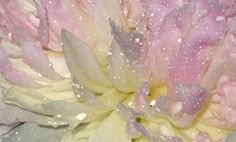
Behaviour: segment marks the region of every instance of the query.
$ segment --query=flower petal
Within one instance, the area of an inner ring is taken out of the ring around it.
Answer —
[[[82,35],[79,29],[79,27],[74,19],[73,15],[70,9],[70,8],[65,5],[63,0],[50,0],[52,1],[44,0],[39,0],[42,2],[42,6],[46,9],[48,18],[48,20],[50,27],[55,34],[56,36],[59,40],[60,42],[61,36],[61,29],[66,29],[74,34],[79,37],[83,36]]]
[[[149,94],[149,84],[148,82],[144,82],[137,93],[135,103],[136,101],[136,108],[137,112],[142,113],[146,113],[148,112],[150,108],[149,109],[149,105],[147,101],[147,98]]]
[[[120,90],[125,92],[129,92],[137,90],[141,85],[144,81],[148,80],[150,72],[149,68],[148,67],[149,63],[146,58],[147,54],[147,50],[145,46],[144,39],[142,35],[137,33],[129,33],[125,32],[118,28],[111,22],[112,30],[113,36],[114,34],[114,39],[111,48],[110,54],[108,58],[109,64],[109,71],[111,80],[114,86],[115,86]]]
[[[122,142],[131,142],[131,139],[128,138],[125,132],[125,125],[126,125],[125,121],[120,118],[117,114],[116,112],[112,112],[110,116],[103,121],[95,133],[93,137],[92,135],[91,142]]]
[[[177,94],[176,92],[177,97],[181,102],[183,106],[183,111],[188,114],[193,114],[199,111],[200,111],[208,95],[207,94],[206,90],[204,88],[197,86],[192,86],[184,84],[178,84],[177,83],[176,88]]]
[[[122,9],[121,4],[119,1],[115,0],[108,0],[110,1],[104,0],[97,1],[95,0],[86,0],[90,2],[93,13],[94,22],[96,29],[96,30],[100,37],[104,40],[107,45],[110,45],[112,41],[111,29],[110,25],[109,18],[115,21],[115,23],[119,25],[125,27],[123,28],[127,29],[127,26],[126,21],[122,12]],[[105,9],[103,8],[106,7]]]
[[[0,47],[0,63],[1,69],[0,67],[0,72],[4,77],[6,79],[20,86],[27,87],[38,87],[42,86],[38,83],[34,81],[32,81],[34,80],[22,72],[18,71],[12,67],[11,63],[8,58],[5,52]]]
[[[23,56],[25,62],[31,66],[32,68],[50,79],[57,79],[61,78],[58,74],[54,72],[53,68],[51,67],[47,57],[44,53],[44,52],[39,42],[35,39],[38,34],[36,27],[32,21],[27,17],[28,15],[22,12],[17,1],[7,1],[3,0],[5,1],[1,1],[1,5],[4,5],[1,12],[7,22],[4,26],[13,36],[13,42],[17,43],[22,48],[22,52]],[[14,11],[11,10],[14,9]]]
[[[196,142],[212,142],[212,139],[211,138],[207,132],[199,132],[199,133],[196,138]]]
[[[44,111],[54,116],[56,119],[65,121],[69,123],[70,127],[74,128],[80,124],[83,123],[87,123],[92,122],[96,120],[104,119],[109,114],[110,110],[111,109],[101,109],[90,106],[88,104],[84,103],[76,102],[78,101],[70,102],[61,100],[59,101],[52,101],[43,105],[43,107]]]
[[[24,61],[32,67],[32,68],[40,73],[46,77],[50,79],[60,79],[61,77],[55,72],[44,51],[41,45],[36,41],[29,36],[27,32],[21,31],[21,36],[22,36],[20,40],[23,54]]]
[[[63,49],[64,50],[67,64],[70,70],[77,81],[82,85],[96,92],[102,93],[103,92],[109,87],[111,87],[111,85],[109,81],[102,71],[95,58],[90,47],[85,43],[72,34],[64,30],[62,31]]]
[[[56,142],[60,141],[63,134],[69,130],[66,128],[61,128],[57,129],[49,128],[42,127],[35,123],[26,123],[22,125],[21,125],[12,131],[9,135],[9,136],[3,139],[2,142],[8,142],[23,141],[28,142],[26,141],[35,142],[46,142],[44,141],[51,142]]]
[[[205,16],[201,18],[201,22],[198,22],[187,34],[183,40],[179,54],[174,62],[172,63],[170,71],[170,80],[173,82],[178,82],[190,84],[198,84],[203,75],[205,70],[207,68],[211,58],[211,53],[214,52],[215,48],[214,46],[219,42],[221,38],[225,36],[225,34],[227,31],[227,22],[224,20],[219,22],[215,19],[218,18],[212,13],[216,13],[220,15],[224,15],[224,13],[222,13],[222,8],[218,8],[212,9],[207,7],[208,9],[208,16]],[[209,5],[212,3],[208,3],[205,5]],[[207,30],[204,28],[208,27]],[[217,2],[216,5],[218,4]]]
[[[47,47],[49,40],[49,30],[47,15],[46,10],[43,6],[41,1],[39,0],[37,0],[35,1],[36,5],[38,14],[40,19],[40,23],[38,31],[39,31],[39,35],[38,33],[39,37],[38,35],[39,40],[44,47]]]
[[[95,93],[79,84],[76,80],[74,80],[72,86],[73,86],[73,90],[75,94],[78,99],[83,101],[92,106],[98,108],[104,108],[108,107],[104,105],[98,98],[95,94]]]

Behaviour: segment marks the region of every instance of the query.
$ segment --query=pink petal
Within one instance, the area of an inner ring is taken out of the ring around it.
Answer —
[[[163,96],[159,97],[151,108],[151,115],[155,117],[165,117],[171,120],[171,122],[178,126],[179,127],[185,127],[190,126],[198,114],[201,110],[202,107],[205,102],[207,95],[207,94],[203,88],[197,86],[193,86],[184,84],[177,84],[176,87],[176,96],[171,95]]]
[[[31,87],[36,88],[34,87],[38,87],[42,86],[38,83],[37,83],[31,78],[22,72],[18,71],[12,67],[12,66],[5,52],[0,48],[0,63],[1,69],[0,67],[0,72],[3,76],[5,78],[11,82],[17,85],[24,87]]]
[[[51,64],[48,59],[47,55],[45,54],[43,49],[40,43],[36,41],[26,32],[21,29],[19,32],[21,36],[20,38],[20,42],[22,49],[24,61],[32,67],[32,68],[46,77],[50,79],[59,79],[61,78],[53,69]]]
[[[228,83],[222,86],[222,92],[224,96],[223,95],[222,102],[222,114],[227,125],[234,128],[236,127],[236,83]]]
[[[149,132],[146,128],[134,120],[130,120],[128,123],[129,125],[127,126],[132,128],[133,130],[134,128],[133,132],[137,131],[136,132],[138,135],[138,132],[142,134],[148,138],[151,142],[183,142],[182,139],[178,138],[179,137],[166,136],[156,133]]]
[[[229,6],[234,6],[236,3],[236,1],[234,0],[219,0],[220,2],[228,5]]]
[[[144,114],[148,112],[149,110],[149,105],[147,101],[147,98],[149,94],[149,84],[148,82],[144,82],[137,93],[135,100],[136,104],[136,109],[138,113],[142,113]]]
[[[226,77],[227,78],[232,81],[236,81],[236,61],[235,63],[236,57],[236,51],[234,47],[236,46],[236,40],[233,38],[234,26],[236,20],[229,22],[230,30],[230,32],[227,32],[227,34],[224,39],[219,45],[219,46],[214,55],[214,57],[207,71],[204,75],[201,81],[201,86],[205,87],[209,91],[211,91],[216,88],[216,86],[222,76]]]
[[[88,14],[91,14],[92,13],[92,9],[91,2],[90,2],[87,0],[77,0],[77,3],[80,9],[84,12]]]
[[[136,128],[134,124],[135,123],[137,123],[132,121],[135,121],[131,119],[129,120],[128,121],[126,127],[126,131],[129,137],[132,138],[136,138],[140,137],[142,133],[138,130]]]
[[[137,138],[142,135],[146,137],[152,142],[182,142],[182,140],[180,138],[176,137],[162,135],[161,133],[154,133],[148,130],[141,124],[136,121],[137,118],[144,117],[142,114],[139,114],[135,112],[131,109],[126,107],[122,104],[120,104],[116,107],[118,107],[118,112],[123,118],[126,113],[126,116],[128,120],[126,127],[126,130],[129,136],[129,137],[133,138]]]
[[[5,0],[0,3],[2,5],[4,4],[3,8],[1,11],[1,13],[4,17],[7,23],[5,23],[5,28],[12,33],[14,38],[14,42],[20,45],[22,49],[22,53],[23,55],[24,61],[28,64],[35,70],[50,79],[57,79],[62,78],[56,73],[55,73],[46,55],[45,55],[40,43],[34,39],[38,36],[37,29],[33,23],[29,19],[28,15],[27,15],[21,11],[17,2],[11,1],[5,1]]]
[[[146,0],[144,1],[145,13],[145,17],[147,18],[148,22],[147,32],[148,36],[148,41],[150,45],[151,48],[149,50],[149,56],[151,61],[152,71],[152,75],[154,82],[154,84],[158,84],[165,83],[167,79],[168,75],[168,63],[169,57],[171,57],[172,56],[169,47],[172,48],[173,44],[177,42],[175,41],[176,42],[170,41],[165,41],[168,40],[175,40],[175,37],[177,37],[179,33],[178,34],[178,29],[174,28],[172,28],[167,34],[164,30],[166,29],[161,30],[161,26],[162,22],[164,27],[167,23],[163,21],[167,14],[172,11],[172,10],[185,4],[186,2],[181,0],[179,1],[172,1],[168,0],[160,1],[150,0]],[[170,36],[172,37],[165,38],[165,40],[160,43],[160,38],[163,34],[163,39],[166,35]],[[167,46],[167,47],[160,45],[164,42]],[[165,47],[167,50],[165,53]],[[172,35],[174,35],[173,39]]]
[[[42,6],[46,9],[48,18],[48,21],[50,26],[58,39],[61,39],[61,29],[66,29],[74,34],[79,37],[81,37],[82,34],[81,33],[74,17],[73,16],[72,12],[69,7],[66,6],[62,0],[50,0],[52,1],[44,0],[39,0],[42,2]]]
[[[21,27],[23,29],[27,29],[31,35],[36,36],[38,35],[37,27],[33,23],[28,16],[28,15],[22,12],[17,1],[13,0],[14,1],[2,0],[0,3],[1,8],[2,8],[0,12],[4,17],[7,21],[9,23],[4,23],[8,25],[4,25],[6,29],[7,28],[11,31],[13,35],[16,34],[14,29],[16,26],[17,25]],[[19,28],[18,26],[17,28]]]
[[[182,103],[183,107],[183,111],[188,114],[193,114],[201,110],[202,107],[207,97],[207,93],[206,90],[198,86],[182,84],[178,84],[177,83],[176,88],[177,94],[176,92],[177,97]]]
[[[49,40],[49,31],[47,15],[46,10],[43,6],[40,0],[36,0],[35,2],[36,4],[37,10],[40,20],[40,24],[38,29],[39,33],[38,36],[39,34],[39,40],[43,46],[47,47]]]
[[[114,39],[112,45],[111,44],[110,55],[108,56],[109,66],[109,71],[112,83],[119,89],[122,91],[129,92],[137,90],[141,85],[144,81],[148,80],[150,72],[149,66],[149,62],[147,58],[147,49],[145,41],[143,35],[138,33],[130,32],[132,33],[125,32],[119,28],[116,27],[113,22],[111,22],[112,30],[113,36],[114,34]]]
[[[199,132],[197,136],[195,141],[198,142],[213,142],[213,141],[207,132]]]

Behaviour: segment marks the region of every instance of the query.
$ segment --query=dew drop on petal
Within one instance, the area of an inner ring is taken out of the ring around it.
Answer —
[[[79,113],[76,117],[76,119],[81,120],[81,121],[85,119],[87,116],[87,114],[85,113]]]

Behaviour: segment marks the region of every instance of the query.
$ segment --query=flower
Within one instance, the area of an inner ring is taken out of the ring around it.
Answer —
[[[178,1],[162,0],[98,0],[73,0],[69,1],[61,0],[23,0],[0,0],[0,24],[1,29],[0,68],[1,77],[0,84],[2,90],[1,98],[5,103],[0,104],[2,110],[0,116],[6,116],[10,113],[15,113],[13,117],[2,117],[0,130],[1,134],[9,134],[2,141],[28,140],[33,141],[39,140],[52,142],[56,141],[69,142],[129,142],[133,141],[138,142],[150,141],[154,142],[211,141],[234,141],[235,135],[232,131],[236,129],[235,82],[235,72],[236,18],[235,1],[211,0],[182,0]],[[16,127],[17,137],[9,131]],[[35,135],[30,136],[25,132],[34,130]],[[48,138],[48,133],[52,133],[53,140]],[[43,126],[52,127],[52,128],[43,128]],[[24,123],[21,127],[19,123]]]

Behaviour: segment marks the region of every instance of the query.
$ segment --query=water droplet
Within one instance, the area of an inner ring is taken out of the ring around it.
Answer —
[[[121,51],[120,56],[124,56],[124,55]]]
[[[76,119],[81,120],[81,121],[87,117],[87,114],[85,113],[79,113],[76,117]]]
[[[12,35],[12,33],[8,33],[8,37],[11,37]]]
[[[182,38],[180,36],[177,40],[178,43],[182,43]]]
[[[138,43],[140,42],[140,39],[139,38],[135,38],[135,42]]]
[[[150,103],[151,106],[154,106],[156,104],[156,100],[152,100]]]
[[[225,20],[225,17],[221,16],[217,16],[216,19],[217,22],[221,22],[221,21]]]
[[[42,75],[43,74],[38,73],[38,77],[40,77],[41,79]]]
[[[112,52],[108,51],[108,55],[112,55]]]

